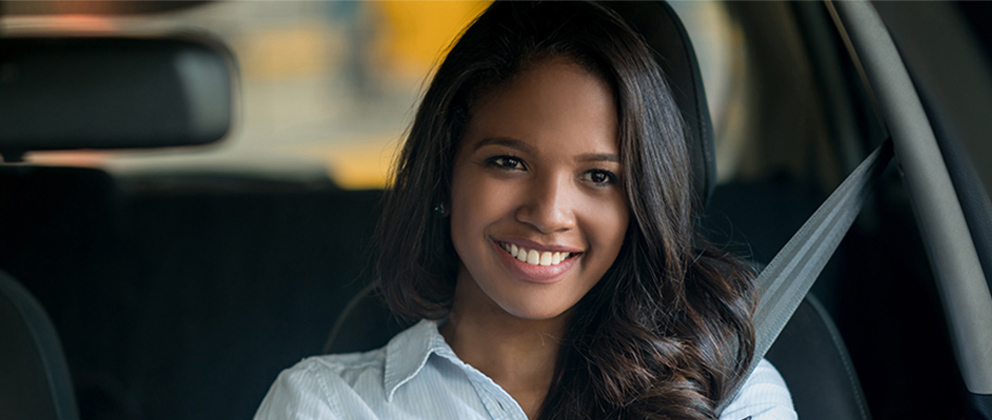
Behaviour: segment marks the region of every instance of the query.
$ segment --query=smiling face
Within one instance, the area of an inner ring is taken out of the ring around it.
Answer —
[[[477,100],[457,151],[453,170],[450,210],[452,242],[461,262],[456,286],[455,311],[495,309],[523,319],[547,319],[559,316],[576,304],[600,279],[618,256],[628,224],[628,207],[619,178],[621,171],[617,141],[617,120],[615,102],[606,83],[574,63],[559,59],[542,61]]]

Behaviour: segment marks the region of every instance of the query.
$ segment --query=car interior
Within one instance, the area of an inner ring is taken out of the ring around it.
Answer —
[[[10,30],[9,22],[25,17],[87,14],[170,16],[211,7],[213,2],[121,2],[117,10],[92,1],[59,9],[0,1],[0,201],[0,418],[9,419],[128,420],[250,418],[278,373],[309,355],[374,350],[412,322],[391,316],[372,288],[375,246],[369,241],[376,222],[382,188],[351,188],[339,180],[165,169],[131,174],[108,167],[32,160],[43,151],[179,151],[179,156],[211,153],[248,126],[243,108],[248,60],[221,39],[202,33],[70,33]],[[677,2],[609,3],[653,48],[688,125],[694,186],[706,202],[698,226],[710,240],[762,269],[843,179],[883,140],[900,135],[899,121],[889,117],[884,87],[871,82],[874,69],[856,29],[858,4],[774,2],[719,2],[737,60],[724,88],[707,78],[714,61],[699,47],[710,28],[691,24],[700,9]],[[913,189],[906,148],[896,144],[896,161],[883,174],[832,258],[766,355],[785,378],[800,419],[992,418],[992,391],[980,386],[992,369],[962,357],[962,321],[981,330],[992,318],[962,316],[943,283],[948,281],[918,202],[928,200]],[[908,67],[931,124],[963,212],[980,266],[976,306],[989,307],[987,274],[992,268],[992,215],[988,111],[992,82],[989,30],[979,28],[990,7],[958,3],[907,5],[880,2],[866,5],[884,21]],[[956,70],[926,65],[936,53],[953,54]],[[925,23],[946,39],[919,33]],[[726,93],[717,108],[711,92]]]

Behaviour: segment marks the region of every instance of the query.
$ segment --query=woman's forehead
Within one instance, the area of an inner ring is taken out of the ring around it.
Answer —
[[[462,142],[462,146],[473,148],[475,144],[486,139],[496,138],[515,139],[529,143],[551,141],[547,146],[554,147],[583,145],[607,152],[616,150],[617,115],[613,95],[606,83],[574,62],[559,59],[544,61],[525,70],[511,80],[486,92],[473,104]]]

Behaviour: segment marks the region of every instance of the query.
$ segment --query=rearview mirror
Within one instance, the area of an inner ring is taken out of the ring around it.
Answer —
[[[223,45],[187,39],[77,37],[73,38],[0,38],[0,152],[6,161],[17,161],[24,152],[38,150],[146,148],[207,144],[221,139],[229,131],[232,112],[233,55]]]

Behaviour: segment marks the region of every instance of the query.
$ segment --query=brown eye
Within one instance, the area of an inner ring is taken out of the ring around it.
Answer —
[[[597,185],[612,185],[616,183],[616,176],[612,173],[608,171],[602,170],[592,170],[583,174],[582,179],[590,182]]]
[[[510,170],[517,169],[523,169],[523,164],[521,160],[517,158],[510,156],[495,156],[486,160],[489,164],[498,168]]]

